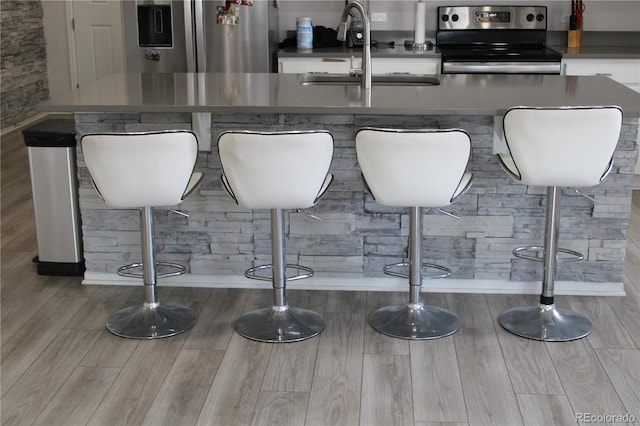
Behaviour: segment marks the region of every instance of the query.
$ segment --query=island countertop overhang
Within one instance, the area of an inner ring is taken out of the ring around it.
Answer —
[[[397,114],[424,115],[501,115],[510,107],[520,105],[545,106],[619,105],[627,118],[640,117],[640,94],[604,76],[514,75],[482,75],[478,74],[438,75],[440,86],[374,86],[369,93],[356,86],[307,86],[300,84],[301,75],[291,74],[247,73],[240,74],[190,73],[160,74],[116,73],[39,104],[38,110],[48,112],[89,112],[116,113],[139,112],[198,112],[266,114],[280,113],[382,115]]]

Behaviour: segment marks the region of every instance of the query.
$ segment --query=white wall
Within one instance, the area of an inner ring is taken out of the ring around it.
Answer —
[[[70,90],[71,86],[70,68],[69,61],[69,49],[67,35],[67,25],[66,6],[64,0],[44,0],[42,3],[44,16],[43,17],[44,30],[46,42],[46,48],[49,88],[50,96],[52,97]]]

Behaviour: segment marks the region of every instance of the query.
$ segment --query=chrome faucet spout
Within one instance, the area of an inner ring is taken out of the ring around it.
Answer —
[[[337,39],[341,41],[346,40],[347,30],[347,21],[350,11],[353,9],[357,10],[360,14],[362,18],[364,35],[362,57],[361,73],[362,81],[361,87],[365,89],[371,89],[371,42],[370,23],[367,10],[362,4],[357,1],[350,1],[343,10],[338,30]]]

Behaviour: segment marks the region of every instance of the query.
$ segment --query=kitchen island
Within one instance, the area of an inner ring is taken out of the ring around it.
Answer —
[[[220,184],[221,171],[215,141],[221,132],[228,129],[273,130],[322,128],[331,131],[336,141],[331,171],[336,181],[311,213],[322,218],[320,222],[293,211],[287,212],[287,261],[313,267],[315,277],[293,283],[290,288],[361,290],[406,290],[406,281],[382,275],[382,265],[399,262],[407,256],[408,210],[379,206],[364,189],[355,155],[354,132],[364,126],[423,128],[463,128],[472,138],[472,156],[469,166],[475,177],[473,188],[448,210],[462,217],[458,220],[428,209],[425,215],[424,258],[452,269],[451,279],[429,281],[425,291],[539,293],[542,265],[511,257],[512,248],[543,241],[545,188],[522,186],[510,180],[497,163],[495,153],[505,149],[500,140],[500,116],[513,105],[557,106],[562,105],[618,105],[624,109],[624,121],[612,174],[602,185],[581,190],[599,202],[595,204],[567,188],[562,196],[560,246],[585,253],[586,261],[558,265],[557,294],[623,294],[624,258],[631,199],[632,176],[637,155],[636,141],[640,114],[640,95],[604,76],[572,77],[549,75],[439,75],[439,86],[374,86],[370,92],[351,85],[301,85],[304,75],[284,74],[116,74],[39,105],[42,111],[75,113],[77,133],[191,128],[192,112],[211,119],[210,136],[203,140],[196,168],[207,175],[201,189],[178,208],[190,214],[189,218],[158,209],[156,213],[156,241],[159,259],[185,263],[188,274],[162,281],[161,284],[220,287],[267,287],[271,284],[245,279],[242,272],[249,267],[270,262],[269,211],[247,211],[236,206]],[[108,209],[96,194],[78,148],[78,169],[84,250],[87,269],[84,279],[85,284],[141,284],[114,274],[118,267],[140,258],[138,212]]]

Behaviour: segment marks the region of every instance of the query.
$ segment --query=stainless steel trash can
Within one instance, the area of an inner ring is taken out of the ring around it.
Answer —
[[[73,119],[49,119],[23,130],[23,138],[28,149],[37,237],[38,255],[34,260],[37,264],[37,273],[42,275],[77,276],[83,274],[85,270],[78,200],[78,192],[76,158],[75,124]]]

